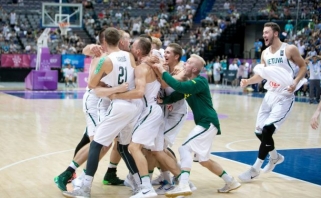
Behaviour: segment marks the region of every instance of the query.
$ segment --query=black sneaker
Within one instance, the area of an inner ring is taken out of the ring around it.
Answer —
[[[110,173],[106,173],[103,180],[103,184],[106,185],[122,185],[123,187],[124,183],[124,180],[119,179],[116,174],[116,172],[112,172]]]

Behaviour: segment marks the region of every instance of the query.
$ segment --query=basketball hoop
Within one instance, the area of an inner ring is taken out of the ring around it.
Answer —
[[[59,26],[61,33],[62,36],[67,36],[67,32],[70,25],[68,22],[61,22],[60,21]]]

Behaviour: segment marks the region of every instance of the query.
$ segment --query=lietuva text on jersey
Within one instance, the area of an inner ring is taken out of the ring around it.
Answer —
[[[283,58],[282,57],[280,58],[271,58],[267,60],[267,64],[270,65],[274,64],[283,63]]]

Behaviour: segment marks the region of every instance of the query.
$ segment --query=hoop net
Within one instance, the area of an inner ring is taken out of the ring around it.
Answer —
[[[70,25],[68,22],[61,22],[60,21],[59,26],[61,33],[62,36],[66,36],[67,34],[68,29]]]

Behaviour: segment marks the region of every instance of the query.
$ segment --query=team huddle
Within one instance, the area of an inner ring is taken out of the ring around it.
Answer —
[[[130,45],[130,36],[127,32],[113,28],[107,28],[99,34],[100,45],[88,45],[83,51],[85,55],[93,56],[89,73],[88,86],[83,97],[83,109],[86,115],[86,129],[82,139],[76,148],[74,157],[67,169],[54,179],[56,184],[66,197],[90,197],[92,183],[100,160],[111,148],[110,163],[102,183],[109,185],[126,185],[132,189],[132,198],[153,197],[164,195],[168,197],[187,196],[197,189],[189,179],[193,158],[210,171],[224,180],[225,185],[216,191],[220,193],[227,193],[240,187],[240,183],[226,172],[218,163],[209,158],[215,136],[221,134],[220,125],[217,114],[214,108],[207,79],[199,75],[205,64],[204,58],[194,54],[184,63],[180,62],[182,54],[182,47],[175,43],[170,43],[164,51],[160,49],[162,44],[159,39],[144,35],[137,37]],[[275,150],[272,136],[284,121],[293,106],[294,97],[293,92],[300,83],[306,67],[302,58],[297,57],[297,49],[278,40],[279,26],[274,23],[266,23],[262,34],[268,47],[262,54],[262,59],[267,67],[257,69],[258,73],[249,79],[241,81],[241,86],[246,86],[264,78],[268,80],[268,91],[261,106],[257,121],[256,134],[261,143],[257,160],[251,169],[239,175],[239,179],[244,182],[250,181],[258,176],[264,159],[270,154],[270,160],[262,172],[271,172],[276,165],[283,162],[284,157]],[[177,162],[175,154],[170,148],[173,144],[187,117],[188,105],[193,113],[195,125],[179,149],[180,163]],[[117,165],[122,158],[130,172],[124,180],[117,178]],[[284,82],[283,75],[293,79],[294,75],[293,70],[294,65],[299,66],[299,72],[293,82]],[[74,179],[74,173],[87,160],[87,164],[82,174]],[[153,170],[158,166],[161,173],[159,177],[153,180]],[[277,63],[270,63],[270,59],[282,60],[285,64]],[[74,189],[68,192],[66,186],[71,181]],[[153,185],[160,185],[156,190]],[[276,76],[281,71],[282,76]]]

